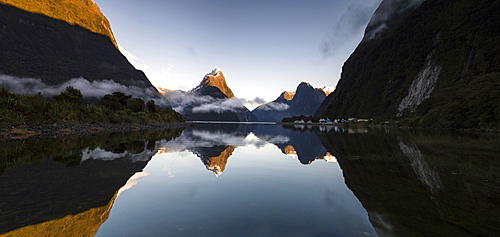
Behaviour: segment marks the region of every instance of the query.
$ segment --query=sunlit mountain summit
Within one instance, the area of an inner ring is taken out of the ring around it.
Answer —
[[[242,100],[236,98],[232,91],[227,84],[226,79],[222,71],[216,67],[206,74],[201,81],[198,86],[187,92],[177,91],[165,91],[165,95],[175,110],[183,115],[186,120],[195,121],[222,121],[245,122],[250,122],[257,121],[257,118],[243,105]]]
[[[220,93],[221,92],[225,97],[230,99],[235,97],[233,93],[227,84],[226,80],[222,71],[216,66],[212,71],[206,74],[200,84],[196,88],[192,90],[199,93],[203,95],[209,95],[215,98],[218,98],[222,96]]]

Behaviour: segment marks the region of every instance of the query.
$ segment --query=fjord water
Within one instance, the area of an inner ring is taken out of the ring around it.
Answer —
[[[356,127],[298,125],[294,126],[243,124],[195,124],[184,129],[128,133],[83,137],[70,137],[3,142],[0,184],[0,233],[9,236],[363,236],[494,236],[499,233],[500,193],[500,140],[497,134]]]

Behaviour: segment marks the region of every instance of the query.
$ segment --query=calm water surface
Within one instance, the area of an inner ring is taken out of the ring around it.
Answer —
[[[500,234],[500,141],[497,134],[482,134],[402,130],[378,128],[324,126],[320,127],[243,124],[195,124],[184,129],[37,140],[5,141],[1,144],[2,166],[0,170],[0,235],[11,236],[494,236]]]

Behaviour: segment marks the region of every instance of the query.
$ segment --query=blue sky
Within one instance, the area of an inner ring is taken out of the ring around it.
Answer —
[[[175,0],[94,0],[111,23],[113,31],[122,51],[137,68],[143,70],[154,86],[172,89],[188,90],[197,86],[205,74],[217,66],[224,72],[228,84],[237,97],[251,100],[258,97],[270,102],[278,97],[282,91],[295,89],[301,81],[307,81],[316,87],[335,86],[339,79],[342,65],[360,41],[367,23],[381,0],[304,0],[300,1],[270,0],[191,0],[187,1]]]

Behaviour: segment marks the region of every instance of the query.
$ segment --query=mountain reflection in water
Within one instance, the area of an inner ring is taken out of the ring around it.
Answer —
[[[317,159],[328,159],[332,160],[332,156],[324,147],[315,131],[311,130],[297,131],[287,129],[279,125],[267,125],[243,124],[197,124],[193,127],[187,127],[180,137],[163,145],[160,150],[174,152],[189,151],[197,155],[201,160],[208,170],[213,171],[216,176],[219,176],[224,170],[229,158],[237,146],[244,146],[253,145],[257,147],[263,146],[266,144],[275,144],[284,154],[297,157],[301,164],[309,164]]]
[[[68,137],[53,139],[38,139],[3,141],[1,145],[0,188],[0,236],[32,236],[92,236],[96,234],[101,224],[106,220],[112,205],[120,189],[132,175],[142,170],[157,151],[156,144],[162,140],[169,140],[179,135],[182,129],[174,130],[113,134],[99,136],[77,137]]]
[[[7,236],[134,236],[141,235],[210,236],[214,235],[303,236],[492,236],[499,234],[500,192],[500,152],[498,135],[380,128],[297,125],[290,126],[245,124],[195,124],[184,129],[146,133],[142,132],[73,139],[18,141],[6,142],[1,150],[3,159],[0,180],[0,232]],[[218,178],[208,176],[212,171]]]

